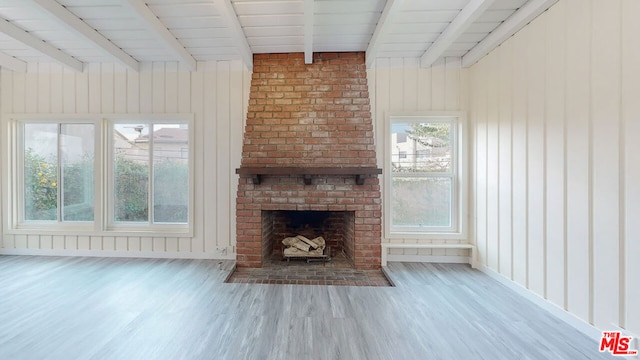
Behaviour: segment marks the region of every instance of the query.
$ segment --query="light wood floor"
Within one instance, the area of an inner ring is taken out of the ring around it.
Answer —
[[[599,353],[597,343],[574,330],[487,276],[464,265],[447,265],[390,263],[388,270],[397,287],[369,287],[230,284],[222,283],[233,263],[219,261],[28,257],[0,256],[0,359],[358,359],[600,359],[609,357]]]

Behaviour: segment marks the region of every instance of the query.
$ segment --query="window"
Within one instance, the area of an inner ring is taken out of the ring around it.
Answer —
[[[44,228],[56,231],[78,230],[86,234],[119,233],[123,235],[162,231],[166,233],[191,234],[193,230],[192,217],[193,195],[192,120],[185,117],[154,115],[123,119],[114,117],[98,118],[71,116],[67,119],[57,120],[36,116],[16,115],[9,123],[8,142],[8,172],[10,180],[6,195],[14,209],[6,220],[7,228],[18,232]]]
[[[94,220],[94,175],[95,133],[94,124],[74,123],[30,123],[26,122],[19,127],[20,141],[21,176],[20,186],[22,190],[20,196],[22,207],[20,222],[89,222]]]
[[[116,225],[165,224],[187,224],[189,219],[190,168],[189,159],[189,127],[187,123],[160,123],[121,122],[113,124],[111,142],[112,146],[113,188],[112,223]]]
[[[461,180],[462,159],[461,122],[458,116],[394,116],[390,119],[389,153],[387,157],[387,180],[385,186],[386,202],[386,223],[387,235],[409,233],[462,234],[461,212],[463,198]],[[401,143],[398,139],[406,140]]]

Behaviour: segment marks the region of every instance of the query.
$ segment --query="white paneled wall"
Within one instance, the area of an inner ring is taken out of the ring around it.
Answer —
[[[462,104],[466,103],[463,90],[465,72],[461,69],[461,58],[451,57],[440,60],[428,68],[421,68],[417,58],[378,58],[372,68],[368,70],[368,82],[377,148],[378,166],[382,168],[384,164],[384,152],[385,136],[389,136],[387,120],[388,115],[407,113],[418,113],[422,111],[456,111],[463,110]],[[414,250],[390,249],[390,260],[430,260],[447,261],[444,255],[455,261],[453,257],[461,256],[465,257],[469,255],[467,250],[447,249],[426,249]],[[423,241],[433,243],[444,243],[445,240],[420,240],[413,238],[393,239],[393,242],[416,243]],[[455,243],[461,242],[457,240],[446,240]],[[388,243],[391,239],[382,239]],[[398,255],[403,257],[394,257]]]
[[[640,2],[633,0],[562,0],[474,66],[469,75],[470,116],[474,129],[472,151],[474,155],[476,239],[482,264],[600,329],[625,328],[636,334],[640,334],[640,238],[640,115],[640,48],[636,40],[640,31]]]
[[[237,180],[234,169],[240,165],[242,134],[248,99],[250,74],[240,61],[199,62],[196,72],[181,71],[178,63],[142,63],[140,72],[132,72],[119,65],[109,64],[89,64],[83,73],[72,72],[54,64],[30,64],[27,73],[15,73],[3,70],[0,75],[0,106],[3,114],[51,114],[57,116],[67,114],[144,114],[193,113],[195,121],[195,193],[194,236],[182,238],[151,234],[143,236],[111,236],[106,232],[88,235],[69,233],[60,234],[8,232],[5,228],[1,252],[9,253],[38,253],[42,251],[63,254],[107,254],[129,256],[140,256],[214,258],[233,258],[235,239],[235,200]],[[2,212],[9,206],[3,203]],[[6,121],[1,131],[6,131]]]

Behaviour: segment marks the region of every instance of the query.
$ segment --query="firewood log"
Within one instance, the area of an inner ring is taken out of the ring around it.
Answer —
[[[307,244],[315,250],[316,249],[320,246],[315,242],[302,235],[297,235],[296,238]]]

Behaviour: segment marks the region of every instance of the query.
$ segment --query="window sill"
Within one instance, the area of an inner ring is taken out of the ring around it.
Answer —
[[[20,227],[5,230],[4,234],[19,235],[47,235],[78,236],[89,236],[112,237],[122,236],[131,237],[193,237],[193,231],[187,228],[183,229],[164,229],[160,228],[148,229],[121,229],[123,228],[100,230],[96,230],[92,228],[66,227],[30,227]]]

